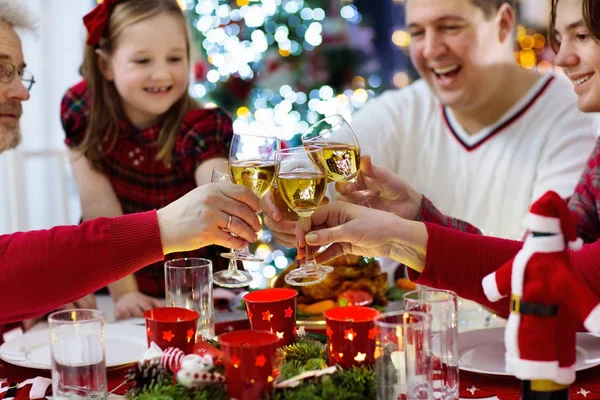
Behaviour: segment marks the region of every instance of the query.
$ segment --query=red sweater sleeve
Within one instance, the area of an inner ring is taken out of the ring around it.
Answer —
[[[110,219],[101,218],[85,222],[78,226],[55,227],[50,230],[23,232],[0,236],[0,324],[21,320],[41,315],[67,303],[82,297],[147,265],[163,259],[162,247],[156,211],[143,212]]]
[[[521,242],[465,233],[434,224],[426,223],[429,237],[427,247],[427,256],[424,271],[420,274],[409,269],[409,278],[417,283],[433,287],[455,291],[460,296],[477,302],[496,311],[499,315],[507,316],[509,312],[509,298],[507,297],[495,303],[489,302],[485,296],[481,283],[483,278],[497,269],[516,255],[522,246]],[[575,252],[569,252],[571,267],[574,274],[588,285],[596,295],[600,297],[600,241],[586,246],[582,250]]]
[[[455,291],[461,297],[472,300],[492,309],[499,314],[505,316],[509,314],[509,299],[505,298],[495,303],[488,301],[483,291],[482,280],[486,275],[493,272],[513,257],[521,247],[523,243],[479,235],[461,232],[453,229],[445,228],[436,224],[426,223],[429,237],[427,247],[427,255],[425,267],[421,275],[409,269],[409,278],[417,283],[433,287]]]

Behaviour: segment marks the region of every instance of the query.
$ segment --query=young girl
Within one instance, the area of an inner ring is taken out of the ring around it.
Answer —
[[[84,80],[68,90],[62,101],[61,115],[66,137],[65,142],[70,149],[72,170],[78,186],[84,221],[101,216],[109,217],[160,208],[184,195],[195,187],[210,182],[213,165],[226,159],[232,134],[232,120],[221,109],[202,109],[188,94],[190,58],[190,45],[185,17],[176,0],[105,0],[84,18],[88,34],[82,69]],[[141,316],[144,310],[161,305],[164,294],[164,262],[159,262],[108,286],[115,304],[116,319]],[[215,248],[211,247],[192,252],[169,255],[169,259],[181,257],[205,257],[215,261],[220,259]]]

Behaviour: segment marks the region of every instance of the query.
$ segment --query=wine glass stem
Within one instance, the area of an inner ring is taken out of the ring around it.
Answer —
[[[316,262],[314,252],[314,247],[307,245],[305,246],[306,254],[304,268],[308,268],[316,266]],[[310,232],[311,228],[311,216],[309,215],[300,217],[300,222],[303,233],[306,234]]]
[[[227,276],[233,276],[237,271],[237,260],[233,258],[232,257],[229,261],[227,272]],[[231,253],[234,253],[234,251],[232,248]]]
[[[358,190],[362,190],[367,189],[366,185],[363,179],[361,179],[361,173],[359,172],[356,177],[349,181],[355,183]],[[368,208],[372,208],[369,201],[365,199],[361,203],[361,205]]]

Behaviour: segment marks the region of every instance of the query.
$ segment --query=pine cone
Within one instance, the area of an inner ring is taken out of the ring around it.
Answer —
[[[137,395],[150,389],[158,383],[161,383],[168,380],[172,380],[173,376],[171,372],[163,367],[160,359],[151,359],[153,360],[142,361],[138,363],[127,372],[126,377],[127,381],[131,386],[128,391],[130,394]]]

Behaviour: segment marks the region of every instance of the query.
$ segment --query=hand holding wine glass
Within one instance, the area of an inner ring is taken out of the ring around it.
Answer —
[[[423,197],[421,193],[416,190],[412,187],[398,175],[385,167],[373,164],[369,155],[364,155],[361,159],[361,184],[365,189],[361,190],[357,183],[347,182],[336,182],[336,190],[340,195],[336,200],[353,203],[359,205],[364,205],[364,201],[368,201],[371,207],[380,210],[389,212],[406,219],[415,220],[419,213]]]
[[[275,155],[280,148],[280,139],[251,135],[235,134],[232,141],[229,158],[229,167],[231,179],[235,184],[242,185],[250,189],[259,197],[264,196],[270,189],[277,175],[278,169],[278,162]],[[265,260],[249,253],[247,248],[240,251],[236,251],[229,253],[222,253],[221,256],[246,261],[261,262]]]
[[[279,173],[277,177],[277,186],[282,199],[300,218],[300,223],[305,231],[310,231],[310,217],[324,197],[327,183],[326,175],[313,161],[316,157],[321,157],[322,149],[314,146],[306,146],[302,148],[284,149],[277,153],[279,163]],[[315,262],[313,249],[309,247],[307,251],[307,255],[305,264],[287,274],[285,280],[289,285],[302,286],[311,285],[323,281],[334,268],[320,265]]]
[[[213,275],[213,282],[221,286],[231,288],[235,288],[248,286],[252,282],[253,278],[250,273],[244,271],[240,271],[237,266],[237,260],[232,256],[229,260],[229,264],[227,270],[214,272]],[[211,182],[231,182],[229,163],[227,160],[216,165],[213,170],[211,178]],[[230,254],[234,254],[235,250],[231,249]]]

